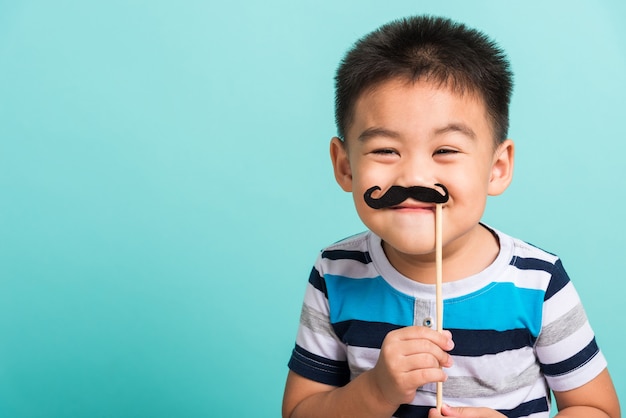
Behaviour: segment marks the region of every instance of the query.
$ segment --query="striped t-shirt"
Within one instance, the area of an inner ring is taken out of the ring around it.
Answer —
[[[483,271],[471,277],[443,284],[444,310],[443,328],[451,331],[455,346],[451,353],[455,364],[445,371],[449,377],[443,385],[444,402],[454,406],[477,406],[493,408],[510,417],[549,417],[550,390],[563,391],[576,388],[592,380],[606,367],[606,362],[598,347],[579,298],[558,257],[495,230],[499,239],[500,251],[495,261]],[[305,295],[295,349],[289,363],[290,369],[303,377],[329,385],[342,386],[376,364],[382,342],[389,331],[411,325],[436,326],[435,286],[418,283],[402,275],[392,267],[385,255],[379,237],[368,231],[335,244],[322,251],[311,273]],[[393,417],[425,417],[436,402],[436,383],[418,387],[414,401],[397,409]]]

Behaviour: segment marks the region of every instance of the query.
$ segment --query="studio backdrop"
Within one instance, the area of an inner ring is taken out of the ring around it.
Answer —
[[[501,196],[490,198],[483,222],[560,255],[582,299],[622,400],[626,399],[624,272],[626,169],[625,99],[626,95],[626,7],[622,1],[380,1],[332,0],[150,1],[0,0],[0,415],[4,417],[279,417],[287,364],[295,339],[303,294],[312,263],[321,247],[363,230],[350,197],[334,182],[328,151],[330,138],[335,135],[333,79],[339,60],[356,39],[392,19],[424,13],[450,17],[486,32],[508,52],[515,76],[510,135],[516,142],[516,167],[512,186]]]

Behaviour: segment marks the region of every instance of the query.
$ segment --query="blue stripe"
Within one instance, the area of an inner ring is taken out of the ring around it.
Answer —
[[[549,299],[555,294],[568,284],[570,280],[560,260],[557,260],[550,282],[546,291],[545,300]]]
[[[357,279],[341,276],[326,274],[324,276],[330,304],[330,320],[332,324],[350,320],[355,320],[375,322],[383,322],[398,325],[408,326],[413,324],[414,298],[396,291],[381,277]]]
[[[383,341],[387,334],[391,331],[401,328],[401,326],[386,323],[376,322],[366,322],[355,320],[350,320],[333,324],[333,329],[340,340],[345,344],[352,346],[372,348],[380,349]]]
[[[490,330],[503,331],[526,328],[531,332],[532,336],[537,337],[541,329],[542,312],[544,296],[544,292],[536,289],[518,288],[512,283],[494,283],[478,291],[462,297],[444,300],[444,328]]]
[[[369,252],[356,251],[340,250],[328,250],[322,252],[322,258],[326,259],[335,260],[348,259],[358,261],[365,264],[372,262]]]
[[[334,386],[343,386],[349,382],[350,378],[349,366],[347,361],[335,361],[314,354],[308,351],[296,344],[289,362],[288,367],[294,372],[304,377],[314,381]]]
[[[596,342],[595,337],[584,349],[568,359],[561,362],[550,364],[541,364],[541,368],[545,375],[550,376],[559,376],[577,369],[589,361],[599,353],[599,349]]]
[[[526,347],[532,347],[536,340],[527,329],[519,329],[503,331],[483,330],[471,330],[451,329],[446,327],[452,334],[455,345],[454,349],[450,351],[451,355],[474,357],[491,354],[495,354],[506,351],[520,349]]]

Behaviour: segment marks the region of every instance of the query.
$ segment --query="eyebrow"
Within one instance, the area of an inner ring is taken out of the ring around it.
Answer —
[[[468,126],[464,124],[460,123],[451,123],[446,126],[435,131],[436,135],[440,135],[445,134],[451,132],[459,132],[464,135],[472,139],[476,139],[476,135],[474,131]]]
[[[360,134],[357,139],[362,142],[364,142],[372,138],[377,137],[399,138],[401,136],[398,132],[383,128],[379,127],[372,127],[367,129]]]
[[[363,131],[357,138],[360,142],[364,142],[375,137],[400,138],[401,134],[395,131],[380,127],[370,127]],[[474,131],[468,126],[462,123],[451,123],[436,130],[435,133],[436,136],[452,132],[458,132],[473,140],[477,137]]]

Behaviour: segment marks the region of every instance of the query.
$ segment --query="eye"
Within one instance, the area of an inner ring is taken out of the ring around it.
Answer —
[[[379,163],[386,164],[391,164],[395,162],[400,158],[400,154],[397,148],[390,147],[382,147],[378,148],[372,148],[368,153],[371,160]]]
[[[395,150],[390,148],[382,148],[380,149],[376,149],[371,152],[373,154],[388,156],[396,155],[399,153]]]
[[[458,150],[450,148],[440,148],[435,151],[433,155],[442,155],[455,154],[459,152]]]

